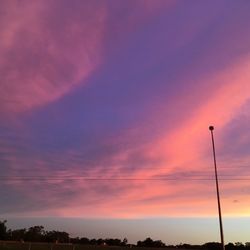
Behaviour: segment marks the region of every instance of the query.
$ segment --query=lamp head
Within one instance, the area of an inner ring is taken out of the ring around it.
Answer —
[[[214,126],[209,126],[209,130],[212,131],[214,130]]]

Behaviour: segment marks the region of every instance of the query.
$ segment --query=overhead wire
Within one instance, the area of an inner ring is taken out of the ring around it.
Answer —
[[[41,176],[0,176],[0,180],[3,181],[72,181],[76,180],[89,181],[214,181],[213,177],[200,176],[190,177],[151,177],[140,178],[136,177],[137,178],[131,177],[106,177],[96,176],[92,177],[80,176],[61,176],[57,177]],[[250,181],[250,176],[239,176],[234,178],[230,177],[220,177],[219,179],[222,181]]]

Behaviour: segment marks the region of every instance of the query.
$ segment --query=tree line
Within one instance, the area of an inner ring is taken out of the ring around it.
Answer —
[[[13,229],[8,229],[6,225],[7,221],[5,220],[0,222],[0,240],[5,241],[3,240],[9,241],[32,242],[37,242],[60,243],[71,243],[76,244],[95,245],[99,245],[122,246],[126,246],[128,242],[126,238],[122,240],[118,239],[113,239],[109,238],[105,239],[89,239],[86,237],[77,237],[73,238],[69,236],[68,232],[55,230],[49,231],[44,229],[44,226],[39,225],[37,226],[33,226],[28,229],[24,228],[12,230]]]
[[[67,243],[87,245],[97,245],[120,246],[132,246],[128,242],[127,238],[122,239],[114,239],[110,238],[102,239],[90,239],[86,237],[77,237],[71,238],[67,232],[54,230],[50,231],[45,230],[43,226],[33,226],[27,229],[26,228],[11,230],[13,229],[8,229],[6,225],[7,221],[0,221],[0,241],[6,241],[35,242],[62,243]],[[149,237],[142,241],[138,241],[136,245],[132,245],[135,247],[141,247],[164,248],[192,249],[203,250],[221,250],[221,244],[217,242],[209,242],[202,245],[181,244],[177,245],[167,245],[160,240],[154,240]],[[250,242],[247,242],[244,244],[240,242],[234,243],[229,243],[225,246],[226,250],[250,250]]]

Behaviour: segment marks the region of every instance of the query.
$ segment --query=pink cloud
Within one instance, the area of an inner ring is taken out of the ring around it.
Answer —
[[[1,11],[5,14],[1,15],[2,33],[2,38],[0,44],[0,50],[2,55],[0,63],[1,77],[1,113],[7,113],[23,111],[46,104],[59,98],[85,79],[97,66],[101,61],[102,40],[105,28],[106,11],[105,7],[100,4],[97,9],[95,5],[90,3],[78,6],[71,5],[72,10],[68,9],[67,1],[56,1],[49,4],[42,1],[31,2],[27,1],[18,2],[12,1],[6,1],[2,4]]]
[[[107,31],[107,24],[109,16],[108,9],[108,2],[97,3],[89,1],[83,4],[81,1],[70,4],[66,1],[55,1],[51,2],[37,1],[36,2],[24,1],[20,3],[17,1],[5,1],[1,3],[1,10],[3,14],[0,17],[2,38],[0,42],[0,51],[2,55],[0,61],[1,81],[1,105],[0,112],[7,114],[29,110],[35,107],[38,107],[56,100],[70,91],[79,84],[84,84],[85,81],[100,64],[103,59],[103,53],[105,38]],[[129,5],[132,11],[131,20],[121,20],[118,26],[109,32],[110,36],[117,31],[117,37],[126,37],[126,33],[131,32],[134,28],[135,19],[140,22],[156,11],[162,6],[171,5],[171,1],[167,4],[162,1],[157,1],[157,5],[151,1],[139,1]],[[118,7],[113,1],[111,6]]]

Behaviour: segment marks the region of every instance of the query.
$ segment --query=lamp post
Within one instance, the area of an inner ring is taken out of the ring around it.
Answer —
[[[217,168],[216,158],[215,149],[214,139],[213,132],[214,128],[213,126],[209,126],[209,130],[211,131],[211,137],[212,141],[213,155],[214,163],[215,173],[216,187],[217,195],[218,209],[219,217],[220,231],[220,235],[222,247],[222,250],[225,250],[224,240],[223,229],[222,219],[221,210],[220,200],[219,187],[218,181]]]

